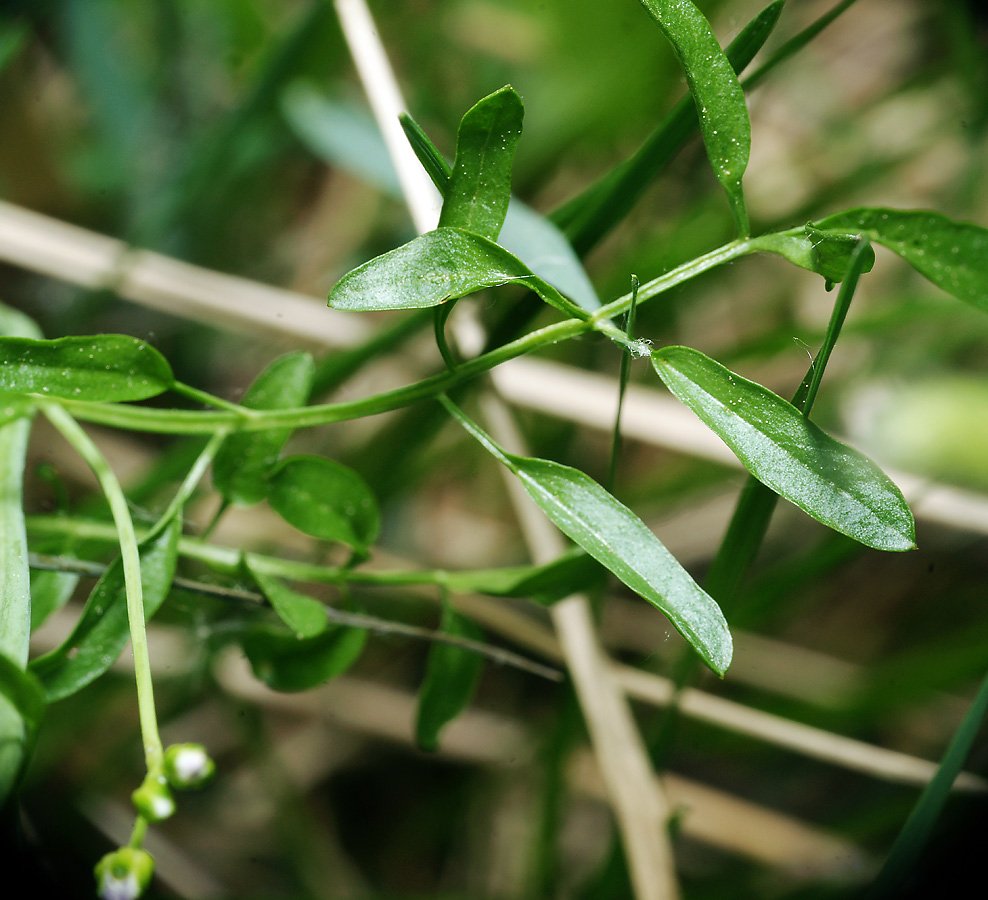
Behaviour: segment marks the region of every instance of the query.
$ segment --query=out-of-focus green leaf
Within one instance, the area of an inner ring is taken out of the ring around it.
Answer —
[[[73,694],[106,672],[121,653],[129,638],[129,628],[123,567],[119,556],[109,567],[92,590],[81,616],[71,634],[62,645],[32,661],[30,667],[44,687],[47,700],[53,702]],[[176,516],[157,532],[139,544],[145,619],[150,620],[169,594],[176,567],[178,542],[181,531],[180,517]]]
[[[420,690],[415,729],[416,741],[420,749],[432,751],[438,749],[440,731],[468,706],[476,688],[483,661],[480,655],[451,644],[434,643],[430,649],[425,677]],[[484,638],[483,632],[468,619],[459,614],[448,603],[443,606],[441,630],[446,635],[480,641]]]
[[[307,82],[299,81],[290,85],[281,96],[281,109],[289,126],[303,144],[323,161],[346,171],[393,197],[401,197],[401,186],[385,145],[373,117],[362,107],[328,98]]]
[[[581,312],[554,288],[529,270],[521,261],[502,247],[484,237],[459,229],[443,227],[427,233],[356,268],[342,278],[330,292],[328,305],[339,310],[368,311],[432,307],[477,291],[511,282],[522,282],[550,304],[568,313]]]
[[[899,489],[872,461],[826,434],[789,403],[763,387],[737,375],[695,349],[672,346],[652,352],[652,363],[667,387],[733,450],[743,464],[758,480],[824,524],[871,547],[886,550],[909,550],[915,546],[914,519]]]
[[[257,432],[234,433],[225,440],[213,463],[213,482],[217,489],[228,501],[238,504],[249,505],[263,500],[267,493],[266,477],[291,434],[291,429],[273,429]],[[304,352],[293,352],[280,357],[273,362],[255,379],[242,398],[241,405],[253,409],[277,409],[303,406],[308,399],[315,373],[315,364],[311,354]]]
[[[6,655],[0,653],[0,809],[5,805],[15,787],[32,752],[34,741],[44,713],[45,705],[44,691],[35,677],[24,670]]]
[[[170,367],[161,354],[145,342],[128,336],[107,334],[92,336],[71,336],[53,340],[33,340],[17,337],[0,337],[0,391],[24,392],[71,399],[120,402],[151,398],[167,390],[175,382]]]
[[[258,626],[244,636],[242,646],[256,678],[274,690],[287,692],[304,691],[335,678],[349,669],[361,655],[366,642],[367,631],[359,628],[331,627],[314,637],[301,639],[276,628]]]
[[[984,311],[988,311],[988,228],[956,221],[936,212],[921,210],[902,210],[886,208],[857,208],[828,217],[816,223],[820,230],[865,234],[873,241],[892,250],[938,287],[958,298]]]
[[[751,244],[761,250],[777,254],[796,265],[822,275],[828,284],[841,282],[846,277],[853,253],[858,241],[858,236],[834,232],[824,232],[808,224],[802,233],[784,232],[761,235],[752,239]],[[867,257],[862,263],[862,272],[872,271],[875,261],[874,250],[868,247]]]
[[[277,579],[258,571],[251,566],[249,556],[244,561],[245,567],[282,622],[300,638],[313,638],[327,628],[328,618],[325,607],[315,599],[292,589]]]
[[[588,188],[551,214],[552,221],[562,228],[578,255],[584,256],[629,213],[656,175],[661,172],[697,128],[697,110],[692,98],[687,95],[670,111],[634,155],[616,166]],[[773,31],[782,11],[784,0],[774,0],[747,24],[724,51],[737,75],[749,64]]]
[[[748,221],[743,198],[742,177],[746,168],[750,151],[751,129],[744,94],[733,67],[715,37],[707,20],[691,0],[641,0],[670,42],[683,69],[697,109],[701,133],[715,174],[726,191],[742,235],[748,234]]]
[[[577,470],[551,461],[515,456],[504,451],[459,409],[445,398],[441,398],[444,406],[485,448],[517,475],[528,493],[558,528],[614,574],[625,584],[662,611],[716,674],[723,675],[732,659],[732,639],[726,622],[716,602],[700,588],[686,571],[640,519],[587,475]]]
[[[521,98],[513,88],[506,86],[479,101],[463,116],[458,131],[456,152],[439,222],[439,226],[460,228],[496,242],[507,212],[511,185],[511,170],[516,146],[521,134],[524,111]]]
[[[271,473],[268,484],[268,502],[289,523],[305,533],[321,539],[343,543],[359,551],[364,551],[376,540],[380,527],[380,516],[376,500],[370,489],[357,472],[335,461],[320,456],[294,456],[284,459]]]

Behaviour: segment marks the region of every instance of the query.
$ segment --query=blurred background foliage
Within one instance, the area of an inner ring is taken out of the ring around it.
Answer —
[[[412,237],[411,220],[387,186],[364,99],[330,3],[280,0],[23,0],[0,11],[0,196],[3,200],[215,270],[321,296],[351,267]],[[157,684],[167,733],[205,741],[219,762],[218,782],[158,829],[156,897],[620,898],[629,894],[607,811],[593,792],[572,787],[583,728],[567,689],[489,665],[458,739],[431,756],[412,749],[408,706],[424,671],[426,647],[379,635],[335,694],[277,703],[223,674],[213,655],[242,608],[176,590],[159,617],[167,662]],[[919,521],[919,551],[887,557],[826,532],[791,509],[781,509],[731,624],[739,630],[737,665],[725,681],[704,688],[754,707],[932,760],[941,753],[988,661],[986,526]],[[862,0],[750,94],[754,149],[745,187],[756,233],[862,204],[928,208],[987,226],[988,33],[980,4],[938,0]],[[547,215],[636,149],[686,89],[679,68],[657,29],[634,0],[377,0],[372,8],[414,117],[449,156],[461,114],[480,97],[511,82],[526,100],[526,127],[515,162],[515,194]],[[988,491],[988,317],[939,293],[882,249],[874,272],[863,281],[816,408],[819,422],[849,435],[882,462],[971,491]],[[664,769],[800,821],[852,849],[818,863],[779,859],[768,829],[762,856],[682,826],[676,844],[685,897],[849,897],[894,836],[918,789],[846,770],[644,705],[635,709]],[[429,407],[298,436],[298,445],[354,464],[384,501],[386,552],[421,564],[463,568],[524,562],[524,552],[493,468],[447,429],[432,437]],[[118,839],[140,763],[132,679],[117,672],[50,710],[23,796],[25,835],[18,862],[69,896],[88,896],[93,862]],[[637,332],[656,343],[687,343],[788,396],[825,328],[832,301],[817,277],[759,257],[709,274],[640,311]],[[122,331],[153,342],[170,359],[178,378],[233,400],[287,342],[137,306],[106,289],[88,290],[8,264],[0,267],[0,298],[39,319],[47,336]],[[731,238],[731,217],[694,139],[584,264],[605,300]],[[740,480],[733,470],[628,440],[616,490],[698,576],[718,543]],[[189,451],[183,442],[99,433],[138,510],[155,509]],[[617,658],[662,674],[672,672],[679,647],[653,611],[617,595],[604,604],[601,633]],[[42,431],[32,446],[30,512],[91,511],[91,483]],[[520,413],[533,451],[604,477],[609,438],[550,415]],[[225,518],[217,541],[306,558],[315,550],[255,509]],[[426,336],[339,387],[337,396],[360,396],[438,364]],[[359,604],[378,615],[434,626],[436,598],[401,590],[359,592]],[[612,345],[588,339],[552,349],[546,356],[615,376],[618,364]],[[760,9],[762,0],[707,0],[700,4],[724,44]],[[769,51],[832,6],[832,0],[789,0]],[[948,819],[966,828],[983,803],[958,797]],[[721,803],[725,831],[759,830]],[[985,772],[988,744],[980,741],[968,768]],[[654,374],[638,365],[631,378],[656,388]],[[491,295],[482,314],[493,325],[501,309]]]

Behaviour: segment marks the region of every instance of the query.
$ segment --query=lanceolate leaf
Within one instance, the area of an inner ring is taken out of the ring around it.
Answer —
[[[96,584],[71,635],[61,646],[32,661],[31,669],[44,686],[47,700],[53,702],[73,694],[103,674],[118,657],[129,639],[129,629],[123,568],[119,556]],[[168,595],[176,567],[178,540],[181,529],[180,516],[176,516],[163,529],[140,543],[141,575],[146,620],[150,620]]]
[[[315,637],[300,639],[281,630],[265,627],[256,628],[245,635],[242,645],[255,676],[273,690],[290,692],[307,690],[342,674],[353,665],[362,653],[367,637],[366,629],[338,627],[329,628]]]
[[[445,407],[482,445],[519,477],[526,490],[558,528],[618,577],[624,583],[662,611],[713,670],[722,675],[729,666],[732,656],[732,641],[727,624],[718,606],[697,584],[640,519],[587,475],[575,469],[550,461],[515,456],[502,450],[477,426],[446,398],[441,398]]]
[[[364,480],[353,470],[329,458],[314,456],[293,456],[286,459],[273,471],[269,480],[268,502],[283,518],[299,530],[320,539],[340,542],[362,552],[376,540],[380,527],[380,517],[376,499]]]
[[[682,66],[697,108],[701,132],[714,172],[726,191],[743,237],[748,234],[748,222],[743,199],[742,178],[749,159],[751,134],[744,94],[733,67],[712,32],[707,20],[691,0],[641,0],[669,40]]]
[[[329,305],[335,309],[365,311],[432,307],[483,289],[515,281],[523,282],[548,303],[570,314],[586,315],[550,285],[533,274],[520,260],[491,240],[460,229],[442,227],[417,238],[356,268],[338,282],[329,295]]]
[[[81,400],[110,401],[118,402],[140,400],[155,396],[168,389],[174,381],[169,364],[159,352],[143,341],[123,335],[73,336],[52,340],[35,340],[13,337],[0,337],[0,391],[25,392]]]
[[[420,691],[416,723],[416,741],[421,749],[431,751],[437,750],[441,729],[465,709],[473,696],[484,659],[480,655],[451,644],[434,643],[430,649],[425,677]],[[470,621],[445,604],[443,610],[441,629],[444,634],[476,640],[483,640],[483,632]]]
[[[865,234],[874,242],[882,244],[899,255],[929,280],[948,293],[983,310],[988,312],[988,229],[977,225],[955,221],[939,213],[920,210],[902,210],[883,208],[858,208],[834,215],[815,224],[822,230],[834,230]]]
[[[511,171],[515,149],[522,130],[523,108],[521,98],[513,88],[506,86],[480,101],[463,116],[458,131],[456,153],[444,199],[439,225],[460,228],[496,241],[504,221],[510,197]]]
[[[757,479],[822,523],[869,546],[885,550],[908,550],[915,546],[914,521],[911,513],[897,486],[870,460],[826,434],[785,400],[757,384],[740,377],[698,351],[674,346],[652,352],[653,365],[669,389],[701,418],[732,450]]]
[[[267,493],[266,477],[291,434],[291,429],[273,429],[264,431],[236,433],[227,438],[218,452],[213,463],[213,482],[219,492],[230,502],[247,505],[263,500]],[[278,358],[259,375],[244,394],[240,405],[253,409],[276,409],[302,406],[307,402],[315,373],[315,364],[311,354],[304,352],[293,352]]]
[[[312,638],[327,629],[328,617],[325,607],[313,598],[295,591],[277,579],[258,571],[250,565],[249,556],[244,563],[245,567],[282,622],[300,638]]]

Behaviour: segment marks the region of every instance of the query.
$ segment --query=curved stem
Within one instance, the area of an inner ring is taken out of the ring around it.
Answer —
[[[39,405],[41,411],[90,467],[97,479],[109,505],[120,546],[136,680],[140,723],[147,767],[149,771],[156,771],[163,762],[163,750],[154,705],[152,679],[145,624],[143,593],[137,537],[124,493],[119,482],[97,446],[65,409],[54,403],[46,402]]]

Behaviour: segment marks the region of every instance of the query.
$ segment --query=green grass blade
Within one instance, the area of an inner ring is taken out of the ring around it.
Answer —
[[[894,896],[917,862],[930,838],[948,800],[954,781],[960,772],[988,711],[988,678],[985,678],[963,720],[953,736],[934,777],[925,788],[896,839],[879,873],[866,895],[866,900],[880,900]]]
[[[698,124],[696,107],[691,97],[684,97],[670,112],[633,156],[613,169],[587,189],[552,214],[553,221],[562,228],[578,254],[584,256],[629,213],[653,179],[662,171],[693,133]],[[750,21],[724,51],[735,73],[740,73],[750,62],[772,32],[783,9],[784,0],[775,0]]]
[[[741,236],[746,237],[750,230],[743,196],[742,179],[750,153],[751,129],[744,94],[733,67],[717,41],[705,17],[690,0],[642,0],[643,4],[670,42],[683,69],[697,109],[700,129],[714,173],[726,191]]]

